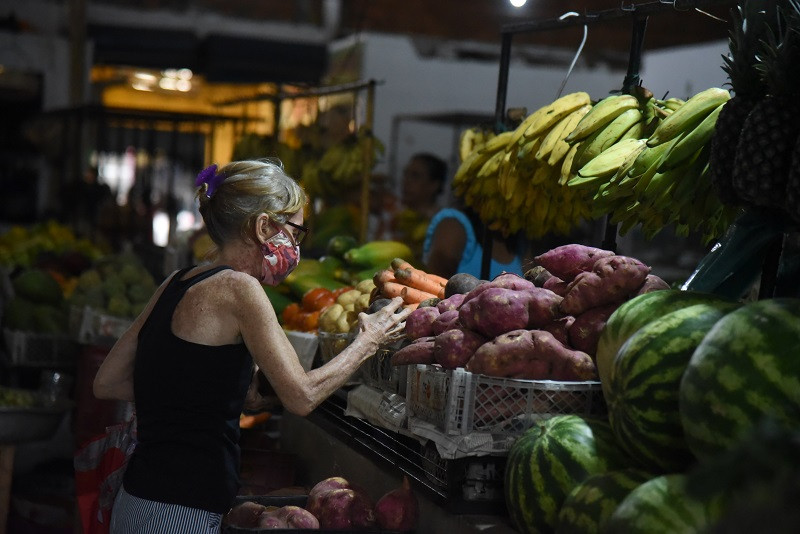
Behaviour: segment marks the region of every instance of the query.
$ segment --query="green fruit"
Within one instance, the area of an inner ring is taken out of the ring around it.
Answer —
[[[34,268],[24,270],[12,279],[12,286],[16,295],[23,297],[35,303],[48,304],[60,304],[63,300],[63,294],[60,286],[56,280],[48,273],[43,270]]]
[[[51,305],[41,304],[34,306],[32,315],[33,325],[33,330],[40,333],[51,334],[61,334],[66,332],[68,324],[66,315],[61,309]]]
[[[326,247],[326,254],[343,259],[345,253],[352,248],[355,248],[358,244],[358,242],[354,236],[350,235],[337,235],[330,238]]]
[[[688,446],[699,459],[708,459],[731,448],[761,420],[767,416],[788,428],[800,428],[800,310],[800,299],[778,298],[749,303],[730,313],[716,323],[695,351],[681,381],[679,407]]]
[[[623,467],[627,462],[617,447],[610,427],[606,421],[585,418],[575,415],[559,415],[541,421],[521,435],[511,447],[506,464],[504,483],[506,505],[513,524],[520,533],[550,532],[555,528],[561,506],[569,493],[579,484],[591,475]]]
[[[608,407],[610,424],[621,447],[643,467],[656,473],[677,472],[686,468],[695,460],[684,440],[681,421],[678,411],[680,381],[694,351],[714,324],[735,307],[735,304],[698,304],[676,310],[648,323],[631,336],[619,350],[613,362],[606,390],[605,399]]]
[[[275,288],[271,286],[263,285],[264,290],[272,305],[279,320],[283,311],[293,300],[286,295],[280,292]]]
[[[609,471],[591,476],[575,487],[565,500],[559,513],[556,534],[596,534],[604,531],[606,522],[620,503],[632,490],[653,477],[650,473],[634,468],[628,468],[619,470]]]
[[[621,346],[640,328],[650,322],[678,309],[701,303],[717,303],[730,301],[709,293],[668,289],[648,293],[635,297],[624,303],[610,316],[599,338],[596,354],[596,362],[599,376],[605,392],[613,360]]]
[[[705,531],[706,527],[712,525],[721,514],[721,505],[719,499],[699,500],[690,496],[686,489],[686,474],[670,474],[654,478],[638,486],[624,499],[613,513],[606,524],[606,533],[611,534],[660,534],[697,533]]]

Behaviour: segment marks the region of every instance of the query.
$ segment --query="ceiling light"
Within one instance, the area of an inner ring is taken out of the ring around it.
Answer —
[[[512,6],[519,8],[520,7],[524,6],[527,0],[509,0]]]

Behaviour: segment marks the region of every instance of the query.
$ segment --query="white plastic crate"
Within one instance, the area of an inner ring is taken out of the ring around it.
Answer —
[[[349,345],[355,337],[355,333],[334,333],[319,331],[318,336],[319,340],[320,358],[323,364],[328,362],[337,355]]]
[[[78,342],[85,344],[95,344],[101,342],[113,342],[120,338],[133,322],[133,319],[114,316],[102,313],[93,308],[86,306],[80,316],[80,325],[78,333]]]
[[[305,371],[309,371],[312,367],[313,361],[319,345],[319,336],[315,333],[301,332],[285,330],[286,335],[298,356],[299,360]]]
[[[405,396],[406,391],[407,373],[406,366],[397,366],[391,364],[391,357],[396,351],[398,347],[394,346],[386,346],[378,349],[374,356],[367,360],[361,367],[361,376],[363,381],[368,385],[386,392],[393,393]]]
[[[30,367],[66,367],[76,365],[79,345],[67,334],[49,334],[16,330],[4,328],[3,333],[5,341],[8,363],[13,366]]]
[[[440,431],[450,435],[481,433],[504,436],[521,434],[539,420],[562,414],[597,415],[604,414],[606,410],[600,383],[596,381],[571,382],[544,380],[529,380],[500,378],[471,373],[462,368],[447,371],[437,365],[408,365],[406,400],[409,418],[416,418],[432,424]]]

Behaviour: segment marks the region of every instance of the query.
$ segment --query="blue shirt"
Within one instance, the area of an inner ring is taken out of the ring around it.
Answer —
[[[466,241],[460,262],[455,272],[471,274],[477,278],[481,278],[481,267],[483,251],[482,245],[478,241],[471,223],[467,216],[459,210],[451,208],[446,208],[439,211],[432,219],[427,229],[423,247],[423,261],[427,264],[435,230],[441,221],[448,218],[453,218],[460,222],[466,232]],[[511,262],[504,264],[492,259],[490,266],[489,280],[505,271],[522,275],[522,259],[518,253]]]

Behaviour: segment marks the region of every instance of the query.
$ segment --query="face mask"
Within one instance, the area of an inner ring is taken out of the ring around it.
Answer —
[[[276,286],[282,282],[294,269],[298,264],[300,257],[300,253],[299,246],[295,246],[285,234],[283,230],[281,230],[262,245],[262,254],[263,254],[261,283],[272,286]]]

